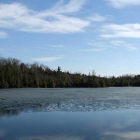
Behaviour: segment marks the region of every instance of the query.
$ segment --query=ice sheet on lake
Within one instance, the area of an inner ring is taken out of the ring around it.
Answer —
[[[79,88],[57,89],[8,89],[0,90],[0,112],[5,112],[9,111],[9,114],[14,112],[15,113],[19,112],[16,110],[22,110],[26,111],[30,110],[37,111],[75,111],[73,112],[81,111],[79,112],[88,111],[95,111],[123,109],[139,109],[140,107],[140,88],[134,88],[131,87],[127,88]]]

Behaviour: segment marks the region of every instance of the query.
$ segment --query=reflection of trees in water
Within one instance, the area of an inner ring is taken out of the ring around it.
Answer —
[[[59,110],[61,103],[60,102],[57,103],[58,108]]]
[[[17,107],[16,108],[12,107],[10,108],[8,107],[0,110],[0,116],[5,116],[10,117],[14,115],[19,115],[22,111],[24,112],[28,111],[26,112],[31,111],[36,112],[44,110],[45,111],[49,111],[61,109],[61,102],[52,103],[48,103],[48,102],[46,103],[35,103],[23,105],[20,106],[20,105]]]
[[[4,116],[7,115],[5,116],[10,117],[14,115],[19,115],[22,110],[14,109],[10,109],[12,110],[1,110],[0,112],[0,116]]]

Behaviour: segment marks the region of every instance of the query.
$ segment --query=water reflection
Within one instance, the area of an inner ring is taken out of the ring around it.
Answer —
[[[25,113],[21,112],[19,115],[11,117],[2,117],[0,121],[0,139],[5,140],[47,140],[102,140],[139,140],[140,138],[140,121],[139,114],[140,116],[139,110],[127,110],[123,111],[107,111],[85,112],[31,112]]]
[[[0,138],[4,137],[5,135],[5,130],[1,130],[0,128]]]
[[[109,88],[107,89],[68,89],[60,90],[52,89],[48,90],[40,89],[31,90],[31,89],[12,90],[13,93],[10,94],[11,90],[5,90],[2,92],[0,92],[1,99],[0,100],[0,140],[65,140],[140,140],[140,111],[139,113],[140,105],[140,88],[123,88],[123,90],[115,88]]]
[[[139,140],[140,138],[140,130],[139,132],[135,131],[137,132],[104,132],[99,140]],[[75,137],[59,136],[40,136],[42,137],[38,136],[34,137],[36,136],[30,136],[28,137],[19,138],[18,140],[86,140],[86,138],[82,137]],[[92,140],[96,139],[93,137],[92,137],[93,138]]]
[[[1,110],[0,112],[0,116],[5,116],[10,117],[15,115],[19,115],[22,110],[14,109],[10,109],[12,110]]]
[[[80,137],[68,136],[70,137],[66,136],[35,136],[37,137],[33,136],[28,136],[30,137],[23,137],[18,139],[21,140],[84,140],[84,137]]]
[[[115,140],[120,140],[118,139],[123,140],[139,140],[140,138],[140,131],[132,132],[128,132],[130,131],[126,132],[105,132],[102,134],[106,137],[104,139],[108,140],[108,138]]]
[[[112,126],[112,129],[117,129],[115,130],[120,129],[124,129],[128,127],[130,127],[136,123],[140,122],[138,121],[140,120],[134,118],[129,120],[128,120],[121,123],[122,124],[116,123]]]

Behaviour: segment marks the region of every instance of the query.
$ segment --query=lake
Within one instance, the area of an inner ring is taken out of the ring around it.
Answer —
[[[140,88],[136,87],[120,87],[116,88],[110,87],[112,88],[71,88],[45,89],[41,88],[35,89],[1,89],[0,92],[0,140],[65,140],[140,140]]]

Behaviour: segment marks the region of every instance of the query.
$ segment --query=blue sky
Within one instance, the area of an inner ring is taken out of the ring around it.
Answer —
[[[140,72],[140,34],[140,20],[139,16],[140,10],[140,0],[0,0],[0,56],[16,58],[26,63],[32,63],[36,62],[41,63],[53,69],[57,69],[59,65],[63,71],[78,72],[87,74],[95,69],[96,75],[106,76],[110,76],[114,75],[117,76],[125,74],[139,74]]]

